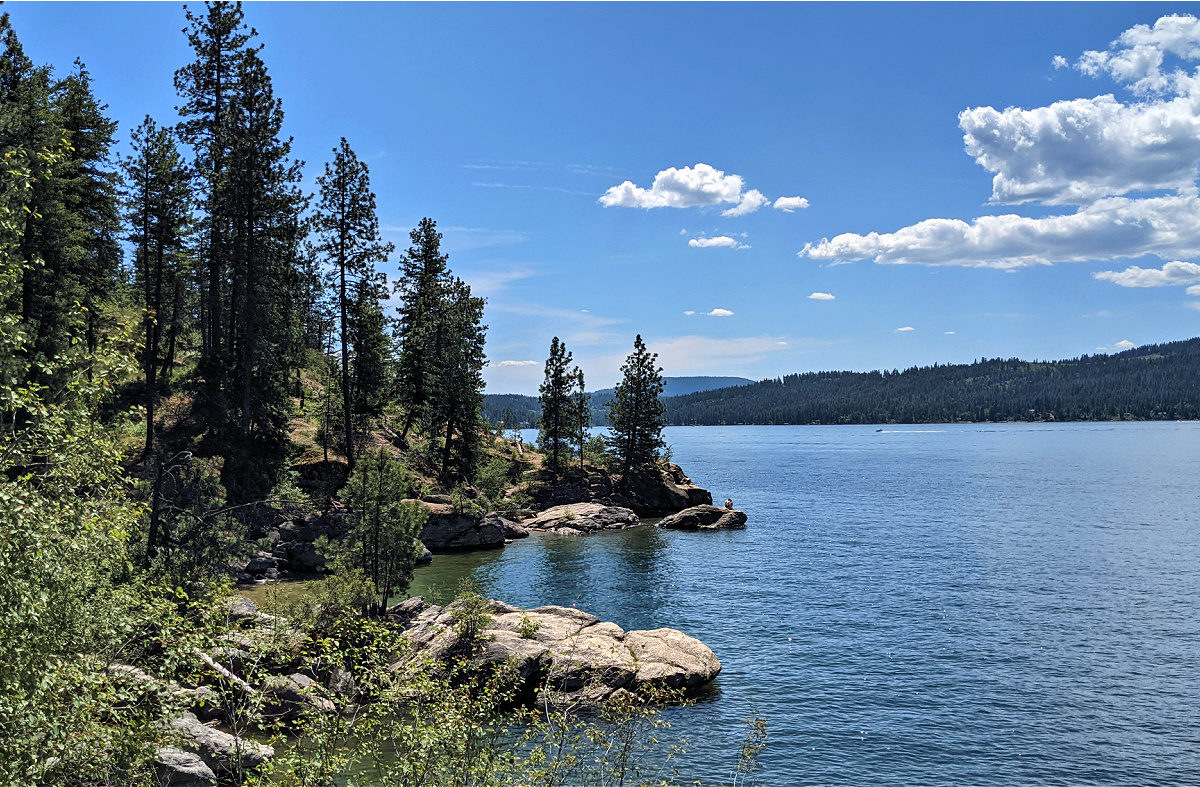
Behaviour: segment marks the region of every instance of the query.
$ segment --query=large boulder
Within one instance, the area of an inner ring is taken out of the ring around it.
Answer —
[[[691,507],[668,516],[657,522],[659,528],[682,530],[713,530],[743,528],[748,518],[744,512],[732,509],[727,509],[710,505],[701,505]]]
[[[527,527],[520,525],[496,512],[491,512],[486,515],[484,521],[490,523],[499,524],[503,531],[506,540],[513,540],[527,537],[530,535],[530,531]]]
[[[620,495],[627,499],[630,507],[643,514],[663,514],[679,511],[691,506],[712,503],[711,493],[693,484],[678,465],[670,463],[644,471],[631,473],[618,485],[621,490]]]
[[[155,759],[155,784],[164,787],[216,787],[217,782],[216,775],[198,754],[171,747],[157,748]]]
[[[595,503],[578,503],[576,504],[555,506],[539,513],[536,517],[521,524],[528,529],[559,532],[569,529],[581,533],[590,533],[606,530],[622,529],[635,526],[641,521],[632,509]]]
[[[216,774],[223,777],[238,776],[246,771],[256,769],[276,754],[273,748],[225,732],[202,723],[192,713],[186,713],[171,721],[171,728],[181,739],[180,748],[198,754],[205,764]]]
[[[407,612],[420,612],[410,619],[406,633],[413,650],[391,666],[396,672],[426,657],[448,662],[468,654],[476,668],[489,671],[507,663],[514,669],[519,692],[539,692],[548,702],[598,702],[621,690],[633,691],[644,684],[688,691],[712,681],[722,669],[714,653],[701,642],[673,629],[625,632],[618,626],[572,607],[548,606],[525,610],[497,601],[488,601],[492,617],[475,643],[460,641],[454,623],[454,605],[442,607],[409,600]]]
[[[457,510],[453,505],[446,503],[430,503],[423,500],[419,503],[428,510],[428,517],[419,538],[431,551],[463,550],[485,548],[494,548],[503,546],[505,538],[503,525],[493,520],[489,521],[478,516]]]

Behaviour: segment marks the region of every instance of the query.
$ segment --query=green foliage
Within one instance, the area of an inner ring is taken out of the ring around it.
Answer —
[[[620,463],[624,474],[652,466],[657,460],[659,450],[665,445],[662,436],[664,406],[660,398],[663,389],[662,370],[657,364],[657,354],[650,354],[639,334],[635,339],[634,350],[622,367],[623,380],[616,387],[613,399],[608,404],[612,436],[608,442],[611,452]]]
[[[541,627],[541,622],[533,619],[526,613],[522,614],[518,627],[518,633],[521,638],[528,639],[534,639]]]
[[[118,344],[99,343],[93,353],[80,346],[61,357],[30,357],[35,331],[15,308],[24,275],[34,266],[18,253],[25,202],[32,194],[27,154],[5,151],[0,179],[0,352],[4,367],[0,380],[0,554],[0,768],[0,784],[67,784],[134,778],[144,766],[152,734],[150,713],[98,672],[104,661],[119,652],[126,639],[137,640],[129,611],[137,600],[113,581],[126,571],[123,544],[139,513],[124,493],[118,452],[96,421],[96,405],[134,365]],[[25,381],[25,372],[35,368],[51,376],[68,367],[89,372],[67,376],[65,386],[56,391]],[[43,178],[52,178],[56,156],[42,150],[35,155]]]
[[[354,527],[342,546],[341,563],[363,570],[374,584],[378,595],[374,609],[383,610],[393,595],[403,593],[407,588],[420,553],[417,539],[427,518],[427,510],[416,502],[402,501],[413,482],[411,475],[403,465],[392,458],[383,448],[374,454],[364,458],[348,481],[345,500],[357,518]]]
[[[471,646],[478,645],[484,630],[493,617],[487,599],[481,595],[479,585],[473,576],[469,575],[460,580],[457,598],[449,607],[449,611],[454,621],[454,628],[459,641]]]
[[[498,510],[504,507],[504,495],[512,481],[511,475],[514,464],[508,457],[494,453],[489,455],[477,465],[473,483],[485,500],[490,508]]]

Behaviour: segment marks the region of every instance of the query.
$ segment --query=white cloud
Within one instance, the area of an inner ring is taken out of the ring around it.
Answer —
[[[726,236],[693,238],[688,241],[688,246],[694,248],[721,248],[744,249],[751,248],[749,245],[743,244],[731,237]]]
[[[809,201],[803,197],[796,196],[794,197],[781,197],[776,200],[773,205],[773,209],[781,210],[785,212],[791,213],[798,209],[807,209],[810,205]]]
[[[721,308],[716,308],[706,314],[707,316],[720,317],[727,317],[734,316],[734,312],[730,310]]]
[[[1167,263],[1159,269],[1147,269],[1131,265],[1123,271],[1104,271],[1093,273],[1094,278],[1111,282],[1123,287],[1135,288],[1186,285],[1200,282],[1200,264],[1178,261]]]
[[[1128,85],[1137,94],[1157,93],[1171,88],[1188,79],[1187,74],[1177,68],[1165,73],[1163,67],[1168,54],[1186,60],[1200,60],[1200,21],[1189,15],[1162,16],[1152,27],[1141,23],[1127,30],[1105,50],[1084,52],[1075,66],[1082,73],[1094,76],[1105,74],[1117,81]]]
[[[1186,293],[1191,296],[1200,296],[1200,285],[1193,285],[1186,288]]]
[[[879,263],[907,263],[1012,269],[1026,266],[1076,261],[1129,259],[1152,255],[1168,261],[1200,255],[1200,204],[1196,182],[1200,159],[1200,69],[1185,71],[1168,60],[1200,61],[1200,21],[1191,16],[1164,16],[1151,26],[1141,24],[1123,32],[1107,50],[1085,52],[1074,65],[1081,73],[1108,77],[1140,98],[1125,102],[1111,94],[1055,102],[1046,107],[996,109],[989,106],[965,109],[959,116],[966,152],[993,177],[992,202],[1080,206],[1072,213],[1034,218],[1017,215],[983,216],[972,221],[932,218],[889,233],[845,234],[807,246],[801,254],[814,259],[844,261],[869,258]],[[1056,56],[1054,65],[1061,68],[1067,59]]]
[[[1121,340],[1116,342],[1111,346],[1098,346],[1095,350],[1099,352],[1122,351],[1136,348],[1138,345],[1128,340]]]
[[[895,329],[894,333],[902,333],[911,332],[915,330],[912,326],[906,326]]]
[[[755,212],[760,208],[770,203],[770,201],[766,196],[756,189],[751,189],[743,194],[740,201],[735,207],[722,211],[721,216],[733,217],[745,215]]]
[[[833,294],[822,292],[812,292],[807,298],[811,300],[826,301],[830,301],[835,300],[835,296]]]
[[[1052,60],[1052,64],[1055,69],[1060,69],[1068,67],[1069,63],[1066,58],[1060,55],[1055,55]]]
[[[534,360],[504,360],[499,362],[498,366],[503,367],[515,367],[534,366],[538,365],[538,362]]]
[[[694,316],[696,312],[693,310],[686,310],[685,312],[684,310],[684,315],[689,316]]]
[[[954,331],[948,331],[944,332],[944,335],[956,335],[956,332]]]
[[[980,107],[963,111],[959,116],[966,150],[985,170],[994,173],[992,202],[1014,203],[1037,201],[1047,204],[1084,204],[1103,197],[1157,189],[1194,190],[1197,165],[1200,160],[1200,106],[1192,96],[1181,96],[1168,101],[1128,104],[1117,101],[1111,94],[1093,98],[1062,101],[1034,109]]]
[[[820,260],[847,261],[870,259],[881,264],[951,265],[1005,269],[1065,262],[1130,258],[1153,254],[1162,258],[1200,256],[1200,199],[1194,196],[1167,196],[1135,200],[1117,197],[1098,201],[1067,215],[1032,218],[1012,214],[979,217],[970,223],[955,219],[929,219],[891,233],[844,234],[806,246],[798,255]]]
[[[670,168],[658,172],[650,189],[639,187],[629,180],[608,189],[598,200],[606,207],[633,207],[648,208],[669,207],[680,208],[713,206],[725,204],[734,205],[721,215],[739,216],[754,212],[769,202],[767,197],[754,188],[744,192],[745,184],[742,176],[726,173],[707,164],[698,163],[694,167]]]

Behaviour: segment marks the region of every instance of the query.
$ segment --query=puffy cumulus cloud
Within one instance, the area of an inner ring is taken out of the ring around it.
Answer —
[[[696,312],[693,310],[686,310],[685,312],[684,310],[684,315],[689,316],[694,316]]]
[[[1085,204],[1104,197],[1160,189],[1194,192],[1200,152],[1200,97],[1181,96],[1165,101],[1131,104],[1120,103],[1111,94],[1094,98],[1062,101],[1034,109],[980,107],[963,111],[958,117],[967,153],[988,172],[994,173],[992,201],[1008,203]]]
[[[1173,88],[1178,89],[1179,82],[1188,79],[1187,74],[1177,67],[1164,72],[1164,64],[1168,54],[1184,60],[1200,60],[1200,20],[1190,15],[1171,15],[1159,18],[1153,26],[1139,24],[1125,31],[1105,50],[1091,50],[1084,52],[1075,65],[1078,70],[1091,76],[1107,75],[1117,81],[1128,85],[1135,93],[1142,94],[1161,92]]]
[[[734,312],[730,310],[721,308],[715,308],[706,314],[707,316],[720,317],[729,317],[734,316]]]
[[[650,189],[640,188],[629,180],[610,188],[598,200],[606,207],[632,207],[649,208],[668,207],[683,208],[734,203],[739,205],[743,200],[744,180],[738,175],[729,175],[707,164],[699,163],[693,167],[671,168],[660,171],[656,176]]]
[[[824,301],[830,301],[835,300],[835,296],[833,294],[822,292],[812,292],[807,298],[811,300]]]
[[[503,367],[514,367],[537,366],[538,362],[534,360],[503,360],[499,362],[498,366]]]
[[[1032,218],[1012,214],[980,217],[969,223],[955,219],[929,219],[890,233],[845,234],[806,245],[799,255],[813,259],[843,262],[869,259],[881,264],[903,264],[946,265],[1007,269],[1064,262],[1123,259],[1151,254],[1167,259],[1200,255],[1200,198],[1174,195],[1136,200],[1122,197],[1103,199],[1067,215]]]
[[[810,205],[809,201],[803,197],[796,196],[794,197],[781,197],[776,200],[773,205],[774,209],[786,212],[791,213],[799,209],[807,209]]]
[[[750,246],[741,243],[732,237],[726,236],[709,237],[693,238],[688,241],[688,246],[692,248],[721,248],[744,249],[750,248]]]
[[[1136,288],[1187,285],[1200,282],[1200,264],[1179,261],[1165,263],[1161,268],[1143,268],[1136,266],[1131,266],[1122,271],[1104,271],[1093,273],[1094,278],[1105,281],[1109,281],[1123,287]],[[1189,287],[1189,294],[1193,294]]]
[[[609,188],[598,200],[606,207],[620,207],[651,208],[667,207],[682,208],[733,205],[722,212],[722,216],[735,217],[750,214],[770,203],[770,199],[757,189],[746,189],[744,180],[740,175],[726,173],[707,164],[697,163],[694,167],[670,168],[661,171],[656,175],[650,188],[639,187],[630,180]]]
[[[913,332],[915,329],[911,326],[898,327],[900,328],[895,329],[894,333],[902,333]]]

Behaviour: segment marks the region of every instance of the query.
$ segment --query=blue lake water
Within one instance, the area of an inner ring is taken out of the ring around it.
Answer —
[[[729,496],[750,517],[746,530],[717,533],[664,532],[648,527],[584,538],[533,537],[493,552],[438,557],[418,574],[415,592],[474,573],[490,596],[523,606],[572,604],[629,629],[672,626],[706,642],[725,667],[711,691],[695,706],[671,711],[671,721],[691,742],[680,776],[712,783],[728,779],[747,716],[756,709],[768,720],[770,743],[761,760],[767,784],[1172,784],[1200,782],[1200,423],[1107,423],[855,427],[679,427],[666,430],[675,460],[719,501]]]

